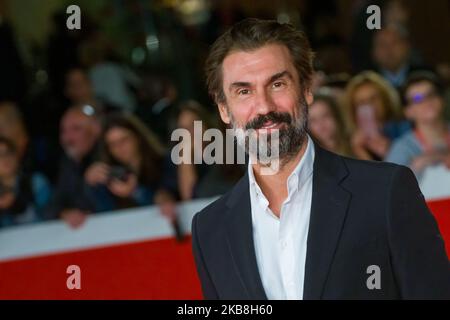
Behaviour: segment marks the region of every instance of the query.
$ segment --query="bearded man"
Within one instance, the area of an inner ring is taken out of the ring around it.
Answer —
[[[259,148],[245,146],[250,158],[257,159],[248,163],[248,171],[233,189],[195,215],[192,224],[193,251],[205,299],[381,299],[450,298],[450,271],[443,240],[436,223],[426,204],[413,173],[405,167],[387,163],[363,161],[342,157],[324,150],[310,138],[307,132],[307,110],[312,101],[311,86],[313,54],[305,34],[294,29],[291,25],[256,19],[247,19],[238,23],[216,40],[206,62],[207,83],[209,91],[217,104],[221,119],[235,130],[243,130],[247,135],[237,140],[241,144],[256,137],[257,142],[277,151],[265,156],[259,153]],[[278,161],[278,166],[270,166],[274,161]]]

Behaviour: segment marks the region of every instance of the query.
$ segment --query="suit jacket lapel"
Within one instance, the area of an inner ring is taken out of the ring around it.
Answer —
[[[310,221],[307,244],[307,252],[305,270],[305,274],[304,291],[303,295],[304,299],[320,299],[322,295],[324,287],[339,239],[347,211],[348,204],[350,200],[350,194],[340,186],[340,183],[348,174],[347,168],[341,158],[329,152],[324,150],[315,143],[315,157],[314,166],[312,200]]]
[[[228,241],[231,256],[240,280],[247,293],[248,299],[252,299],[267,300],[258,269],[254,245],[251,210],[248,175],[246,174],[239,182],[234,189],[227,203],[228,209],[227,229]]]

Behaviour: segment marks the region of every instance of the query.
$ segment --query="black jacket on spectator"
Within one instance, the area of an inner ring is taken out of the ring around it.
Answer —
[[[409,168],[388,163],[380,163],[350,159],[333,154],[315,145],[316,153],[314,163],[312,200],[305,268],[303,299],[450,299],[450,267],[442,237],[434,218],[428,209],[413,173]],[[231,191],[195,215],[192,224],[193,251],[205,299],[267,299],[258,270],[253,237],[248,173]],[[367,283],[370,274],[366,270],[373,265],[379,266],[381,287],[369,289]]]
[[[92,195],[89,190],[90,190],[84,180],[84,172],[95,160],[97,148],[95,150],[85,157],[81,163],[76,162],[64,155],[61,161],[57,183],[54,194],[48,209],[47,210],[46,218],[51,219],[58,218],[60,213],[65,209],[78,209],[88,211],[94,211],[95,207],[91,197]]]

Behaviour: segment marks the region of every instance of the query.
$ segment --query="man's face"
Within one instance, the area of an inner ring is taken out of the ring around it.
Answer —
[[[273,129],[279,129],[279,155],[281,159],[288,154],[293,155],[299,150],[306,135],[307,109],[305,103],[309,104],[313,101],[310,92],[302,92],[297,72],[288,49],[284,46],[276,44],[270,44],[250,52],[240,51],[231,52],[224,60],[222,65],[223,85],[226,102],[218,104],[221,117],[224,122],[236,128],[247,130],[252,129],[256,130],[258,137],[266,132],[270,134]]]
[[[380,68],[395,72],[399,69],[407,62],[409,54],[410,47],[408,41],[404,39],[394,30],[389,29],[379,31],[375,36],[374,41],[373,55],[375,61]]]
[[[61,132],[60,137],[61,143],[67,155],[76,161],[80,161],[84,157],[92,150],[98,138],[100,130],[94,120],[85,115],[81,112],[75,111],[69,111],[63,118],[61,124]]]

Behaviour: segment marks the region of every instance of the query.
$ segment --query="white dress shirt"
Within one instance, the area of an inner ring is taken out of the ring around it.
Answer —
[[[313,141],[308,135],[306,151],[296,167],[287,180],[288,195],[282,205],[279,218],[268,208],[269,203],[255,180],[252,165],[248,166],[253,233],[257,263],[263,286],[268,299],[303,299],[303,294],[305,266],[312,194],[312,178],[314,158],[315,154]]]

